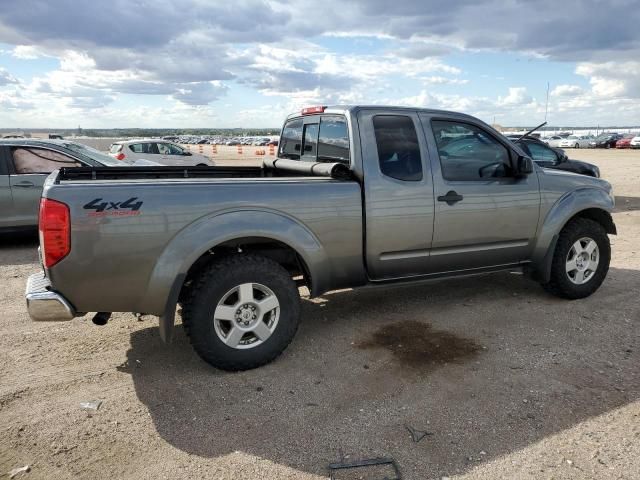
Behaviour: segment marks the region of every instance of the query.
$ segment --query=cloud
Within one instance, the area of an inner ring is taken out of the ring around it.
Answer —
[[[8,72],[5,68],[0,67],[0,87],[8,85],[17,84],[19,83],[19,80]]]
[[[11,50],[11,55],[16,58],[26,60],[33,60],[39,58],[44,55],[35,47],[28,45],[17,45]]]
[[[469,83],[469,80],[467,79],[450,78],[439,76],[430,76],[428,77],[422,77],[421,79],[425,84],[430,85],[464,85]]]
[[[558,97],[570,97],[582,94],[584,91],[580,86],[563,84],[564,85],[559,85],[555,87],[550,93],[551,96]]]
[[[501,106],[507,107],[527,105],[531,104],[534,100],[531,96],[527,94],[526,88],[522,87],[510,87],[508,93],[508,95],[498,98],[497,104]]]
[[[576,69],[576,74],[588,77],[594,94],[601,97],[613,97],[640,98],[640,61],[613,62],[609,61],[604,63],[588,62],[580,63]]]

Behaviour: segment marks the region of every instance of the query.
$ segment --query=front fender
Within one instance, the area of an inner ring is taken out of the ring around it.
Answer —
[[[532,255],[532,264],[537,277],[542,281],[548,281],[553,254],[559,233],[570,220],[586,210],[596,209],[611,213],[614,207],[614,200],[607,191],[596,187],[584,187],[569,192],[559,198],[550,209],[539,229]]]
[[[137,311],[160,315],[161,336],[166,340],[170,340],[173,327],[174,315],[179,293],[187,272],[197,259],[209,250],[222,243],[232,240],[251,237],[261,237],[273,239],[287,245],[296,251],[308,267],[313,283],[313,291],[320,291],[328,285],[331,274],[326,252],[314,234],[299,221],[280,212],[263,209],[248,209],[222,212],[200,218],[183,229],[172,238],[158,259],[149,279],[147,290],[139,303]]]

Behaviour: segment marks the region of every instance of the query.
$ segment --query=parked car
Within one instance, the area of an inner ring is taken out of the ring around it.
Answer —
[[[116,142],[111,145],[109,153],[112,157],[118,160],[124,160],[130,158],[141,158],[151,160],[161,165],[178,166],[210,166],[215,164],[210,158],[198,153],[193,153],[174,143],[159,139],[145,139],[143,140],[129,140]]]
[[[631,140],[630,144],[630,147],[634,149],[640,148],[640,136],[636,136]]]
[[[564,138],[558,135],[554,135],[554,136],[544,138],[542,141],[551,147],[559,147],[561,141],[565,139]]]
[[[626,134],[616,141],[615,146],[618,149],[631,148],[631,143],[632,139],[636,136],[633,134]]]
[[[521,148],[478,119],[459,113],[414,108],[344,106],[308,108],[286,117],[277,158],[264,160],[264,167],[215,167],[210,169],[154,168],[110,174],[105,168],[62,171],[48,177],[41,206],[41,244],[43,269],[29,277],[25,295],[30,316],[35,320],[69,320],[86,312],[96,312],[95,323],[105,324],[111,311],[143,312],[160,316],[160,336],[167,342],[173,337],[175,312],[179,303],[184,327],[196,352],[211,365],[225,370],[243,370],[266,364],[280,355],[295,336],[301,311],[298,286],[306,285],[312,298],[330,290],[371,285],[380,286],[438,278],[520,268],[539,281],[551,294],[570,299],[585,298],[597,290],[606,277],[610,260],[609,234],[617,233],[611,214],[615,204],[611,185],[604,180],[536,166]],[[460,135],[474,140],[461,149],[451,141]]]
[[[519,140],[518,145],[541,167],[567,171],[599,178],[601,173],[597,166],[587,162],[569,159],[564,150],[557,148],[552,148],[540,140],[532,137],[525,137],[521,139],[519,136],[509,135],[506,137],[513,141]]]
[[[564,138],[559,142],[558,147],[563,148],[588,148],[590,141],[592,141],[594,137],[586,136],[571,135],[565,138]]]
[[[48,175],[55,170],[64,167],[97,166],[119,167],[132,165],[139,166],[158,166],[157,163],[143,160],[135,162],[118,162],[105,154],[85,145],[66,140],[26,139],[1,139],[0,144],[0,231],[11,231],[35,229],[38,223],[38,206],[42,193],[43,185]]]
[[[616,143],[621,137],[621,135],[617,133],[604,133],[599,135],[589,143],[590,148],[605,148],[607,149],[615,147]]]

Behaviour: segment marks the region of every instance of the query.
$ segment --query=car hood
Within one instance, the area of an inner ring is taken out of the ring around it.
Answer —
[[[539,167],[539,178],[541,185],[541,190],[563,191],[566,192],[586,187],[599,188],[606,191],[612,198],[612,187],[610,183],[602,179],[568,171],[549,168]]]

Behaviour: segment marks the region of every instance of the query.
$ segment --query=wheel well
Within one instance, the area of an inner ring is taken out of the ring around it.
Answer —
[[[187,273],[179,297],[179,301],[183,298],[184,294],[191,284],[192,280],[210,263],[223,257],[245,253],[252,253],[272,259],[284,267],[299,284],[304,285],[311,289],[311,277],[307,265],[297,251],[285,243],[265,237],[245,237],[224,242],[213,247],[203,254],[192,264]]]
[[[608,234],[617,234],[617,230],[610,213],[604,210],[597,208],[592,208],[590,209],[584,210],[577,213],[573,218],[586,218],[595,221],[603,226]]]

